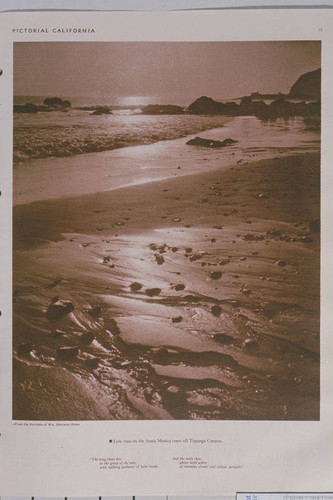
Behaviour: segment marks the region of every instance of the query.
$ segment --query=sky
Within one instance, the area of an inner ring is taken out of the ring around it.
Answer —
[[[138,98],[146,98],[151,103],[188,104],[201,95],[206,95],[215,99],[226,99],[243,96],[256,91],[264,93],[289,92],[290,88],[301,74],[319,68],[321,64],[321,51],[320,42],[312,41],[271,42],[15,42],[14,47],[14,95],[74,97],[79,95],[104,104],[113,104],[115,98],[129,97],[128,104],[139,104]]]

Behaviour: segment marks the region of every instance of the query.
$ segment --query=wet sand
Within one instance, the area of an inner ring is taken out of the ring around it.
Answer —
[[[319,301],[320,237],[316,221],[320,218],[320,155],[308,154],[260,161],[195,175],[175,175],[171,178],[106,192],[31,203],[14,207],[14,419],[86,420],[95,419],[234,419],[315,420],[319,418]],[[57,320],[46,319],[46,310],[55,296],[73,303],[74,310]],[[57,347],[79,346],[79,354],[68,361],[56,359]],[[20,346],[28,341],[34,345],[30,352],[20,353]],[[88,331],[95,336],[88,346],[80,337]]]

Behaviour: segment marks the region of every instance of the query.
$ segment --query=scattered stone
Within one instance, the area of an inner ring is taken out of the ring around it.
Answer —
[[[258,198],[261,199],[269,199],[269,196],[265,194],[262,193],[258,195]]]
[[[239,260],[240,261],[246,261],[247,259],[247,258],[243,256],[244,257],[240,257]]]
[[[84,332],[80,337],[80,343],[81,343],[87,346],[91,344],[95,338],[95,335],[90,332]]]
[[[185,289],[185,285],[183,284],[178,284],[173,288],[177,291],[180,291]]]
[[[172,322],[175,323],[180,323],[182,321],[182,317],[180,316],[172,318]]]
[[[99,364],[99,362],[98,358],[89,358],[85,360],[84,363],[86,367],[93,370],[97,368]]]
[[[65,332],[61,330],[57,329],[55,330],[51,333],[51,336],[56,339],[59,338],[65,334]]]
[[[219,317],[221,315],[222,311],[222,310],[221,306],[217,305],[213,305],[211,308],[211,312],[214,316]]]
[[[211,238],[210,242],[211,241],[213,243],[217,242],[216,241],[216,239],[215,238]]]
[[[278,260],[275,264],[281,267],[285,267],[287,264],[286,262],[282,260]]]
[[[150,289],[146,289],[146,292],[145,292],[148,296],[153,297],[151,296],[156,296],[160,294],[161,290],[160,288],[152,288]]]
[[[252,293],[252,292],[251,290],[246,288],[242,288],[241,291],[244,295],[248,295]]]
[[[135,292],[141,290],[143,285],[141,283],[137,282],[133,282],[132,284],[131,282],[130,288],[132,292]]]
[[[262,235],[256,235],[251,233],[247,233],[243,238],[243,240],[248,241],[260,241],[264,240],[264,236]],[[249,223],[249,221],[245,221],[248,223]]]
[[[109,254],[108,256],[104,256],[103,259],[103,263],[109,263],[111,261],[111,257]]]
[[[174,223],[175,222],[179,222],[182,220],[178,217],[172,219]]]
[[[197,303],[201,301],[200,297],[192,295],[186,295],[184,298],[186,301],[191,302]]]
[[[46,312],[46,316],[48,320],[52,320],[59,319],[64,316],[73,311],[75,309],[74,308],[73,304],[69,301],[64,301],[59,299],[56,301],[51,303],[48,308]]]
[[[211,279],[216,280],[220,279],[222,277],[222,273],[219,271],[215,271],[211,273],[210,276]]]
[[[178,247],[172,247],[171,251],[172,249],[172,252],[176,253],[174,252],[177,252],[179,250]]]
[[[226,344],[230,344],[234,341],[233,337],[230,336],[226,334],[222,333],[219,333],[214,335],[214,340],[218,341],[219,343]]]
[[[155,254],[154,257],[155,255],[155,259],[158,265],[161,265],[165,263],[165,260],[163,256],[159,254]]]
[[[274,229],[269,231],[268,232],[267,230],[266,235],[273,236],[280,236],[282,235],[282,231],[280,230]],[[297,226],[295,225],[297,227],[298,227],[299,223]]]
[[[22,343],[17,347],[17,351],[18,355],[20,355],[29,354],[34,348],[34,344],[30,343],[32,342],[28,342],[26,343]]]
[[[96,307],[91,309],[87,311],[90,316],[94,318],[96,318],[100,317],[101,313],[101,306],[96,306]]]
[[[78,347],[70,346],[61,346],[63,347],[58,347],[56,351],[57,359],[62,360],[67,360],[75,358],[78,354],[79,353],[79,349]]]
[[[258,348],[258,342],[255,340],[251,339],[247,339],[244,341],[244,345],[246,349],[250,350],[254,350]]]
[[[224,259],[220,261],[219,264],[220,265],[222,266],[227,264],[230,263],[230,259]]]
[[[191,253],[192,252],[192,248],[188,247],[185,249],[186,254],[187,253]]]
[[[203,258],[203,254],[195,254],[191,256],[189,260],[192,262],[199,260]]]
[[[169,386],[167,389],[167,391],[169,394],[176,395],[180,393],[180,389],[175,386]]]
[[[308,236],[303,236],[299,238],[296,240],[303,243],[309,243],[313,242],[312,238]]]
[[[281,235],[279,239],[282,241],[287,241],[287,242],[291,241],[291,238],[288,236],[284,234],[282,235]]]

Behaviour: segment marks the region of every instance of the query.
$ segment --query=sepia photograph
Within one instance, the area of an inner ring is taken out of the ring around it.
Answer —
[[[235,420],[316,421],[320,419],[320,163],[321,141],[321,41],[97,42],[14,42],[13,174],[13,420],[54,421],[127,420]]]

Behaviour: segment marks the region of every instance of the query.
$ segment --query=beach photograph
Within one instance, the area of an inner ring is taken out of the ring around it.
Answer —
[[[321,140],[321,42],[302,41],[190,42],[14,42],[13,165],[13,420],[46,421],[137,420],[240,420],[315,421],[320,419],[320,162]]]

